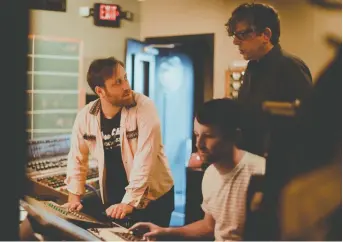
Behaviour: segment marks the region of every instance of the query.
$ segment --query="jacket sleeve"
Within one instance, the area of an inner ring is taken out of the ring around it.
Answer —
[[[67,168],[67,177],[65,181],[67,185],[67,190],[71,193],[78,195],[81,195],[85,193],[85,187],[86,177],[88,169],[88,156],[89,152],[88,147],[83,137],[84,134],[83,129],[82,119],[82,115],[83,114],[79,113],[76,118],[74,124],[72,132],[71,141],[71,145],[70,150],[68,155]]]
[[[137,111],[138,140],[137,150],[134,156],[133,165],[129,179],[129,184],[126,188],[126,192],[122,200],[122,203],[129,204],[138,209],[144,208],[148,205],[149,201],[146,196],[149,190],[150,176],[152,170],[153,170],[158,158],[158,154],[161,147],[161,138],[160,123],[157,111],[153,103],[149,100],[144,103]]]

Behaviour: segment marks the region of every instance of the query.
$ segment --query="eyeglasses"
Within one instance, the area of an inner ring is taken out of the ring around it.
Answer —
[[[237,32],[233,32],[231,36],[234,38],[235,37],[240,40],[244,40],[248,39],[251,33],[255,31],[254,30],[250,28],[251,29],[249,29],[242,31]]]

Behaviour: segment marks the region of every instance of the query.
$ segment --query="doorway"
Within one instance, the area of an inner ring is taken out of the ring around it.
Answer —
[[[194,150],[193,125],[194,112],[199,105],[213,97],[213,54],[214,34],[204,34],[202,35],[174,36],[147,38],[145,42],[129,39],[127,40],[126,49],[126,57],[125,61],[128,78],[131,83],[132,89],[148,96],[153,100],[156,106],[161,122],[162,137],[166,155],[168,159],[172,173],[175,185],[175,210],[172,215],[171,226],[180,226],[184,225],[185,219],[186,185],[186,168],[190,155]]]

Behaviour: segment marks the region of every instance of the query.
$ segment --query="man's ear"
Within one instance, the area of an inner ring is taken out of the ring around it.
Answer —
[[[272,32],[270,28],[266,28],[263,32],[264,36],[263,34],[264,38],[264,40],[267,42],[269,42],[272,36]]]
[[[95,87],[95,92],[99,97],[103,97],[104,96],[104,92],[102,88],[98,86]]]

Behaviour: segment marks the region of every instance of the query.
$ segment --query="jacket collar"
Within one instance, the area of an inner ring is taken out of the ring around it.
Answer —
[[[274,62],[276,58],[282,54],[282,50],[280,44],[276,44],[270,51],[259,60],[257,61],[255,60],[251,62],[255,64],[253,65],[263,65],[272,62]]]
[[[89,111],[89,113],[95,116],[97,116],[100,111],[101,107],[101,102],[99,97],[92,105]],[[137,106],[136,97],[134,91],[133,93],[133,103],[127,106],[124,107],[127,109],[129,109],[133,107]]]

